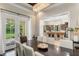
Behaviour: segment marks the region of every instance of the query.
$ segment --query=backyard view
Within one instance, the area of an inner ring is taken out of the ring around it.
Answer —
[[[20,21],[20,35],[26,36],[25,35],[25,22],[24,21]]]
[[[6,39],[10,39],[15,37],[15,21],[13,19],[7,18],[6,29]]]
[[[15,23],[14,19],[7,18],[6,29],[6,39],[16,38],[15,37]],[[24,21],[20,21],[20,35],[26,36],[25,35],[25,22]]]

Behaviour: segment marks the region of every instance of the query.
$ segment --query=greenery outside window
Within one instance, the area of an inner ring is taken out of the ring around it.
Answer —
[[[15,23],[14,19],[8,18],[7,17],[6,28],[6,39],[10,39],[15,38]]]
[[[25,36],[25,22],[24,21],[20,21],[20,35]]]

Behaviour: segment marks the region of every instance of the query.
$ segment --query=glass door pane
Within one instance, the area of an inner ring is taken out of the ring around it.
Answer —
[[[21,36],[25,36],[25,22],[24,21],[20,21],[20,34]]]
[[[7,17],[6,29],[6,39],[10,39],[15,38],[15,23],[14,19],[8,18]]]

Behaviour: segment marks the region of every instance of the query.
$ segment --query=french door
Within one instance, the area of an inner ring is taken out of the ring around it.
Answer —
[[[20,38],[20,35],[27,36],[28,39],[31,38],[31,20],[30,22],[29,17],[25,16],[18,15],[14,13],[3,11],[2,12],[2,19],[3,25],[2,23],[3,35],[3,39],[5,43],[5,50],[11,49],[11,48],[15,47],[14,44],[14,40],[18,40],[19,42]]]
[[[12,49],[10,48],[16,47],[14,45],[14,41],[16,38],[16,32],[15,28],[16,30],[16,25],[17,15],[13,13],[4,11],[0,12],[2,13],[2,19],[3,25],[2,23],[3,35],[3,40],[5,44],[5,50]]]
[[[31,25],[31,21],[29,17],[21,16],[20,15],[18,21],[19,19],[19,37],[17,38],[20,38],[20,36],[27,36],[27,39],[30,40],[32,39],[32,34],[31,30],[32,32]]]
[[[19,16],[19,36],[28,36],[28,18],[27,17]]]

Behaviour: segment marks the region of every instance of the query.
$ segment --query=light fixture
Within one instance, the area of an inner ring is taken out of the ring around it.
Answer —
[[[49,6],[51,4],[45,3],[39,3],[34,6],[33,7],[33,11],[38,12]]]

